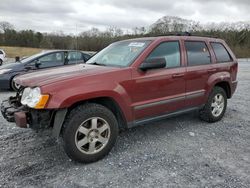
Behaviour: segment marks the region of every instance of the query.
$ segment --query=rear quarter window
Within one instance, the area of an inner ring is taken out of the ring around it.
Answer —
[[[228,52],[224,46],[223,44],[216,42],[212,42],[210,43],[214,51],[216,58],[217,62],[220,63],[224,62],[228,62],[232,61],[232,59]]]

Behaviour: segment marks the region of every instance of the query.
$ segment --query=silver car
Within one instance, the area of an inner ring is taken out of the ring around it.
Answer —
[[[5,54],[4,50],[0,49],[0,67],[2,65],[5,58]]]

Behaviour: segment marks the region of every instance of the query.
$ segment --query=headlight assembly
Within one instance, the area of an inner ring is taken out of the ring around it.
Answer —
[[[25,88],[22,95],[21,102],[24,105],[26,105],[30,107],[31,108],[39,109],[43,109],[47,103],[48,99],[49,99],[49,95],[42,95],[39,87],[33,88],[28,88],[30,87],[26,88]]]

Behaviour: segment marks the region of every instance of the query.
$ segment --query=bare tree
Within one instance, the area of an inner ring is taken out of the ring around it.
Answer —
[[[14,29],[14,26],[8,22],[4,21],[0,22],[0,28],[4,33],[7,29],[8,30]]]

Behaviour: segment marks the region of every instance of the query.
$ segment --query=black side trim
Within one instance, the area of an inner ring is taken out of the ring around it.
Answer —
[[[159,101],[150,103],[137,106],[134,107],[135,110],[139,110],[150,107],[158,105],[167,104],[171,103],[172,102],[180,101],[181,100],[185,100],[185,96],[181,96],[183,97],[178,97],[170,99]]]
[[[165,114],[158,116],[142,119],[131,122],[128,123],[128,128],[136,127],[137,126],[148,123],[164,119],[186,113],[200,109],[204,106],[203,105],[201,106],[189,108],[182,110],[177,111]]]
[[[199,97],[204,96],[205,92],[206,91],[199,91],[199,92],[192,94],[187,95],[186,98],[187,99],[191,99]]]
[[[68,110],[66,109],[62,109],[57,111],[55,116],[54,121],[52,136],[56,138],[58,138],[60,134],[62,126],[66,116]]]
[[[155,102],[145,104],[136,106],[135,105],[134,110],[141,110],[146,108],[155,106],[159,105],[168,104],[170,103],[179,101],[187,99],[191,99],[199,97],[204,96],[205,92],[206,91],[198,91],[198,92],[191,94],[187,94],[189,95],[174,98],[163,100]]]

